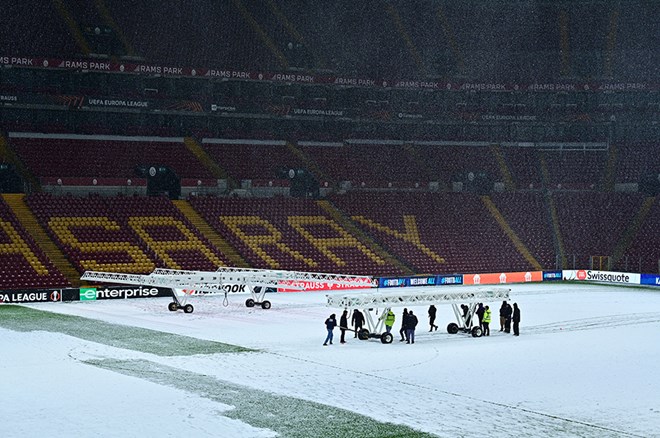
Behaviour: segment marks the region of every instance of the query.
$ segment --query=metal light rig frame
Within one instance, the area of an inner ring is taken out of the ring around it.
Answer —
[[[194,307],[186,302],[189,296],[201,294],[208,295],[227,294],[223,286],[236,284],[245,285],[249,290],[252,296],[244,302],[248,308],[259,304],[263,309],[271,309],[271,302],[264,299],[268,289],[280,287],[284,284],[287,289],[300,290],[305,290],[304,284],[321,282],[329,284],[344,285],[351,285],[362,284],[370,288],[373,283],[373,277],[351,275],[275,270],[265,270],[249,268],[221,267],[216,271],[198,271],[167,269],[158,268],[148,275],[105,272],[87,271],[81,276],[81,280],[100,283],[113,283],[163,287],[172,289],[173,302],[168,305],[169,311],[175,311],[181,309],[186,313],[193,313]]]
[[[393,307],[400,307],[425,304],[436,304],[451,303],[457,322],[448,323],[447,329],[448,333],[453,334],[462,331],[476,337],[482,336],[482,328],[474,323],[474,317],[479,303],[498,300],[508,300],[510,289],[498,287],[488,288],[487,287],[464,289],[460,291],[447,291],[446,287],[435,288],[427,287],[419,288],[407,288],[384,293],[378,292],[343,295],[326,295],[328,307],[353,308],[362,309],[367,327],[358,331],[358,339],[365,340],[371,338],[379,338],[383,344],[392,343],[393,335],[383,330],[385,314]],[[380,318],[374,321],[371,312],[374,308],[377,313],[380,308],[384,308]],[[468,311],[464,316],[459,306],[468,303]]]

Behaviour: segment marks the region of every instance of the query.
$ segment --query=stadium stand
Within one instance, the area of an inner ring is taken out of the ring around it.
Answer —
[[[616,146],[618,158],[616,168],[616,182],[623,183],[638,183],[644,175],[648,173],[657,173],[660,168],[660,156],[657,152],[660,145],[660,139],[656,142],[646,142],[624,143]]]
[[[0,200],[0,289],[17,290],[44,289],[70,286],[69,282],[64,276],[53,264],[32,238],[30,234],[21,224],[2,198]]]
[[[178,1],[148,1],[142,2],[134,8],[126,8],[124,2],[112,0],[106,2],[108,9],[129,41],[136,54],[154,62],[195,66],[208,66],[242,68],[248,68],[258,65],[262,68],[279,67],[277,61],[267,46],[260,41],[243,10],[236,7],[234,2],[205,2],[204,7],[192,8],[182,8]],[[177,20],[163,20],[162,16],[177,17]],[[186,41],[186,50],[180,50],[181,41]],[[160,11],[157,15],[152,11]]]
[[[605,167],[608,157],[607,151],[542,151],[545,164],[547,167],[549,186],[553,188],[578,189],[593,189],[599,186],[603,182]]]
[[[133,273],[149,273],[156,267],[198,270],[213,270],[222,265],[227,265],[227,260],[182,214],[166,197],[90,197],[86,198],[70,197],[57,197],[46,194],[33,194],[27,198],[27,203],[44,227],[81,274],[86,270],[102,270]]]
[[[229,176],[237,180],[283,180],[287,178],[283,170],[302,167],[302,161],[289,150],[284,140],[265,140],[231,139],[227,140],[217,139],[203,139],[202,144],[211,157],[226,171]]]
[[[200,1],[197,8],[182,7],[180,0],[146,0],[128,7],[120,0],[8,1],[0,18],[0,175],[3,191],[26,191],[29,206],[78,272],[93,266],[145,273],[155,266],[211,269],[228,261],[176,204],[164,198],[125,196],[136,193],[163,194],[188,201],[251,266],[376,275],[527,270],[542,268],[603,266],[603,259],[622,269],[659,271],[656,237],[660,167],[657,26],[660,2],[595,0],[591,2],[472,2],[379,1],[371,2]],[[149,179],[138,166],[168,167],[180,178],[178,190],[145,191]],[[41,263],[49,262],[45,252],[7,209],[1,218],[12,225]],[[295,187],[289,169],[322,188]],[[58,261],[52,284],[61,284],[65,274]],[[7,267],[19,255],[7,246]],[[10,230],[3,242],[12,246]]]
[[[59,17],[53,2],[45,2],[38,0],[26,0],[4,3],[4,12],[0,18],[0,41],[5,55],[21,57],[28,56],[68,56],[81,54],[70,35],[64,22]]]
[[[471,172],[475,173],[480,172],[485,172],[494,181],[502,181],[501,173],[494,155],[492,151],[489,147],[477,146],[469,146],[451,145],[449,146],[427,146],[423,148],[418,148],[422,155],[422,160],[428,163],[431,168],[432,174],[442,176],[442,180],[448,183],[455,181],[462,180],[461,175]]]
[[[390,182],[396,187],[402,187],[405,182],[411,187],[416,183],[427,184],[431,177],[430,171],[426,170],[424,162],[419,163],[406,151],[406,147],[401,141],[371,140],[359,140],[349,139],[341,146],[305,146],[300,148],[313,159],[320,168],[325,170],[334,181],[351,181],[355,187],[373,187],[388,187]]]
[[[495,193],[491,195],[492,200],[513,230],[544,269],[551,270],[557,267],[555,238],[551,222],[551,216],[543,192],[539,191],[533,191],[525,192],[521,191],[514,193]]]
[[[252,266],[267,269],[289,269],[318,272],[377,275],[397,275],[401,273],[397,267],[390,265],[363,241],[357,236],[352,234],[312,200],[289,198],[255,199],[200,197],[192,197],[189,202],[217,231],[227,239]]]
[[[212,179],[213,175],[204,167],[186,147],[182,138],[111,136],[94,136],[65,134],[61,135],[28,133],[9,133],[9,141],[19,157],[34,175],[40,178],[112,178],[121,180],[121,185],[128,179],[136,177],[136,167],[142,165],[161,165],[170,167],[180,178],[193,178]]]
[[[660,197],[656,196],[648,213],[644,221],[639,226],[635,233],[631,243],[625,252],[626,260],[617,260],[619,266],[623,266],[628,271],[635,272],[660,273],[660,233],[657,231],[660,230]]]
[[[543,187],[542,168],[540,156],[534,148],[506,147],[508,148],[502,148],[508,168],[511,173],[515,188],[523,190],[533,188],[537,189]]]
[[[640,210],[644,197],[639,193],[570,192],[555,192],[552,197],[557,209],[559,230],[563,239],[565,253],[572,265],[586,267],[591,265],[591,258],[612,255],[627,229],[632,223],[636,213]]]
[[[658,64],[657,41],[652,31],[659,8],[654,2],[631,1],[624,10],[617,2],[603,0],[585,4],[577,3],[570,7],[552,2],[504,2],[495,7],[457,2],[379,2],[334,4],[240,1],[223,2],[201,1],[197,8],[182,8],[177,0],[148,0],[129,8],[120,0],[97,2],[66,0],[48,3],[28,0],[8,3],[6,17],[22,17],[18,20],[4,18],[2,41],[12,42],[7,54],[22,56],[72,56],[93,53],[97,56],[124,56],[158,63],[195,66],[212,66],[216,68],[329,70],[344,74],[364,74],[379,77],[444,77],[459,75],[477,80],[507,78],[548,82],[563,77],[599,77],[610,75],[626,80],[653,79]],[[526,20],[512,21],[513,16],[525,16]],[[179,50],[181,41],[186,42],[186,50]],[[499,42],[493,51],[493,41]]]
[[[343,196],[332,196],[331,200],[366,233],[370,235],[397,258],[409,265],[418,273],[497,272],[504,270],[526,271],[531,268],[486,209],[479,196],[473,194],[429,193],[364,193],[354,192]]]

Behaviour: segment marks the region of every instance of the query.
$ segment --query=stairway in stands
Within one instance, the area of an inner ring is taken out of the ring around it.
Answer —
[[[206,222],[190,205],[187,201],[178,200],[174,200],[173,203],[190,222],[196,227],[198,231],[226,256],[230,261],[234,267],[249,267],[249,265],[231,245]]]
[[[624,232],[619,242],[613,252],[612,265],[616,265],[629,247],[637,235],[642,224],[648,216],[655,201],[655,197],[648,195],[637,213]]]
[[[34,215],[24,201],[24,194],[2,194],[3,198],[23,227],[31,236],[40,248],[57,268],[71,283],[75,287],[81,285],[80,274],[68,260],[64,254],[50,238],[46,232],[39,223]]]
[[[6,137],[0,133],[0,157],[4,158],[9,163],[13,164],[15,168],[23,179],[25,181],[32,187],[32,190],[38,191],[41,189],[39,180],[32,175],[19,158],[10,146]]]
[[[204,149],[194,138],[190,137],[184,137],[184,143],[186,147],[213,176],[218,179],[223,179],[227,178],[226,172],[210,157]]]
[[[499,225],[509,239],[514,245],[516,249],[535,270],[539,271],[543,269],[540,264],[510,226],[499,210],[492,201],[489,196],[482,196],[481,199],[484,205]]]
[[[303,163],[307,170],[317,177],[317,181],[331,181],[328,175],[306,154],[297,147],[291,142],[287,140],[286,145],[287,149]]]
[[[404,273],[408,275],[412,275],[416,274],[413,270],[395,257],[389,253],[376,242],[359,229],[348,217],[330,202],[326,200],[320,200],[315,202],[333,218],[333,219],[349,232],[368,245],[369,249],[386,261],[391,265],[396,267]]]
[[[512,176],[511,172],[504,157],[504,155],[499,145],[491,145],[490,149],[492,153],[495,157],[500,169],[500,173],[504,183],[505,188],[507,191],[511,191],[515,189],[515,185]]]
[[[559,225],[559,220],[555,203],[549,191],[545,195],[546,204],[549,211],[553,232],[555,249],[561,262],[560,266],[556,266],[557,268],[566,269],[568,268],[568,261],[565,253],[562,234]]]

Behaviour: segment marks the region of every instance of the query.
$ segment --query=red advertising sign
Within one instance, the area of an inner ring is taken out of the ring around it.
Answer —
[[[464,285],[501,284],[535,282],[539,282],[543,280],[543,275],[542,271],[528,271],[526,272],[516,272],[494,273],[468,274],[464,274]]]
[[[356,289],[365,289],[375,287],[377,287],[377,280],[375,284],[372,279],[367,278],[363,279],[358,279],[350,281],[340,284],[330,282],[316,281],[306,281],[282,280],[278,282],[278,292],[303,292],[318,291],[333,290]],[[297,287],[292,289],[291,286]]]

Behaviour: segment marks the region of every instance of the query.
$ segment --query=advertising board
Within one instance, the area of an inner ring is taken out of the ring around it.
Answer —
[[[342,290],[351,289],[363,289],[377,287],[377,280],[372,280],[368,278],[363,279],[357,279],[353,281],[345,280],[345,283],[339,284],[330,282],[314,281],[280,280],[278,284],[277,292],[299,292],[322,291]]]
[[[467,274],[463,274],[464,284],[469,285],[500,284],[535,282],[539,282],[543,280],[543,271],[528,271],[526,272],[513,272],[491,273]]]
[[[130,287],[122,286],[101,286],[97,287],[82,287],[78,289],[68,289],[66,296],[74,300],[85,301],[90,301],[112,299],[147,298],[160,297],[172,297],[172,290],[168,288],[149,286],[140,286]],[[75,291],[79,291],[76,299]],[[68,291],[74,291],[72,296]]]
[[[437,278],[436,283],[439,285],[459,285],[463,284],[463,275],[461,274],[453,274],[451,275],[438,275]]]
[[[660,275],[652,274],[641,274],[640,284],[645,285],[647,285],[660,286]]]
[[[37,302],[57,302],[62,301],[62,289],[49,289],[47,290],[24,290],[0,291],[0,304],[36,303]]]
[[[570,281],[585,281],[605,283],[624,284],[640,284],[641,278],[640,274],[608,271],[588,270],[562,270],[562,276],[563,280]]]
[[[561,281],[563,276],[561,270],[558,270],[554,271],[543,271],[543,281]]]
[[[437,286],[463,284],[463,275],[459,274],[452,274],[450,275],[415,276],[413,277],[398,277],[380,278],[378,281],[378,287],[382,288],[401,287]]]

